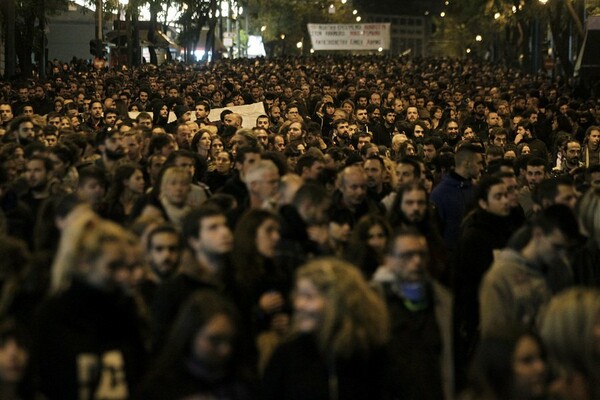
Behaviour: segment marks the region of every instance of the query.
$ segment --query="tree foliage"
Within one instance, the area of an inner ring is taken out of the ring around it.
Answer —
[[[251,25],[255,28],[249,34],[261,34],[268,54],[286,54],[296,50],[296,42],[303,42],[303,52],[308,52],[310,40],[307,29],[307,23],[342,23],[351,22],[353,17],[352,12],[353,8],[350,0],[345,5],[338,2],[334,13],[329,13],[329,7],[332,2],[324,0],[252,0],[248,5],[251,18]],[[261,32],[260,28],[264,26],[265,30]]]
[[[562,0],[548,0],[544,3],[540,1],[510,0],[462,0],[460,1],[451,1],[447,9],[448,18],[438,19],[440,28],[436,35],[447,37],[462,37],[462,47],[471,46],[499,61],[532,69],[532,58],[538,60],[537,68],[541,67],[539,61],[546,56],[545,50],[550,41],[546,35],[547,27],[551,33],[554,55],[560,59],[563,72],[569,77],[573,72],[572,60],[568,56],[572,38],[574,32],[582,33],[581,21],[571,2]],[[485,39],[479,44],[473,39],[479,34]],[[455,31],[463,31],[462,35]]]
[[[33,53],[38,61],[43,48],[42,41],[42,30],[39,28],[45,26],[47,21],[47,17],[58,13],[67,9],[68,4],[68,0],[22,0],[20,1],[15,1],[15,13],[14,18],[15,38],[16,48],[19,70],[23,76],[30,76],[33,69],[32,58]],[[10,19],[10,16],[5,17]]]

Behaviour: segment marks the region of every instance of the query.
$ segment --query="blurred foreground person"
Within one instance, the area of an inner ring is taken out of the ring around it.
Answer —
[[[36,398],[30,365],[30,338],[26,331],[13,320],[8,319],[0,322],[0,399],[5,400],[27,400]]]
[[[363,279],[359,270],[344,261],[332,258],[323,258],[309,262],[297,271],[294,298],[294,317],[291,337],[276,350],[266,369],[263,384],[263,399],[340,399],[382,399],[384,370],[385,366],[383,347],[387,341],[389,324],[385,304]]]
[[[561,293],[554,297],[549,304],[541,323],[540,333],[547,347],[551,366],[556,369],[557,377],[551,385],[551,393],[561,399],[570,400],[595,400],[600,398],[600,292],[596,289],[572,288]]]
[[[138,399],[150,400],[181,399],[219,399],[242,400],[250,398],[248,388],[243,384],[235,370],[235,345],[239,333],[238,316],[234,306],[214,291],[198,291],[184,304],[173,326],[168,339],[152,370],[147,377]]]
[[[541,340],[537,335],[527,331],[504,329],[497,332],[492,336],[485,338],[480,342],[471,367],[471,382],[467,391],[461,396],[461,400],[538,400],[545,399],[547,388],[548,378],[546,356]]]
[[[101,220],[87,208],[83,207],[73,211],[66,222],[52,272],[52,295],[40,307],[34,321],[34,360],[36,364],[41,390],[48,399],[129,399],[139,379],[145,358],[145,354],[138,315],[131,297],[127,295],[131,265],[132,239],[129,233],[115,223]]]

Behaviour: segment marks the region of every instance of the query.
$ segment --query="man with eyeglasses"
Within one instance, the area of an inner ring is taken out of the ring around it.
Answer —
[[[417,230],[413,228],[400,229],[390,240],[389,247],[383,265],[374,273],[373,280],[375,285],[381,289],[388,307],[392,328],[389,349],[388,377],[394,377],[386,382],[386,388],[393,398],[445,399],[454,398],[452,364],[451,307],[452,301],[450,293],[432,278],[428,273],[430,257],[427,239]]]

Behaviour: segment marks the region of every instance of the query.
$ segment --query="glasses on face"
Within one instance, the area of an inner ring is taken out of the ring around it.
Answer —
[[[393,257],[403,261],[408,261],[412,260],[415,256],[420,256],[418,257],[426,261],[429,257],[429,254],[427,250],[414,250],[412,251],[398,252],[390,254]]]

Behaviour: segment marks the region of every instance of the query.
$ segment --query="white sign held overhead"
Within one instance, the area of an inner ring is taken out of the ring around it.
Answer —
[[[365,23],[361,24],[309,24],[307,25],[311,40],[313,50],[373,50],[377,51],[380,48],[387,51],[390,47],[390,23]]]

